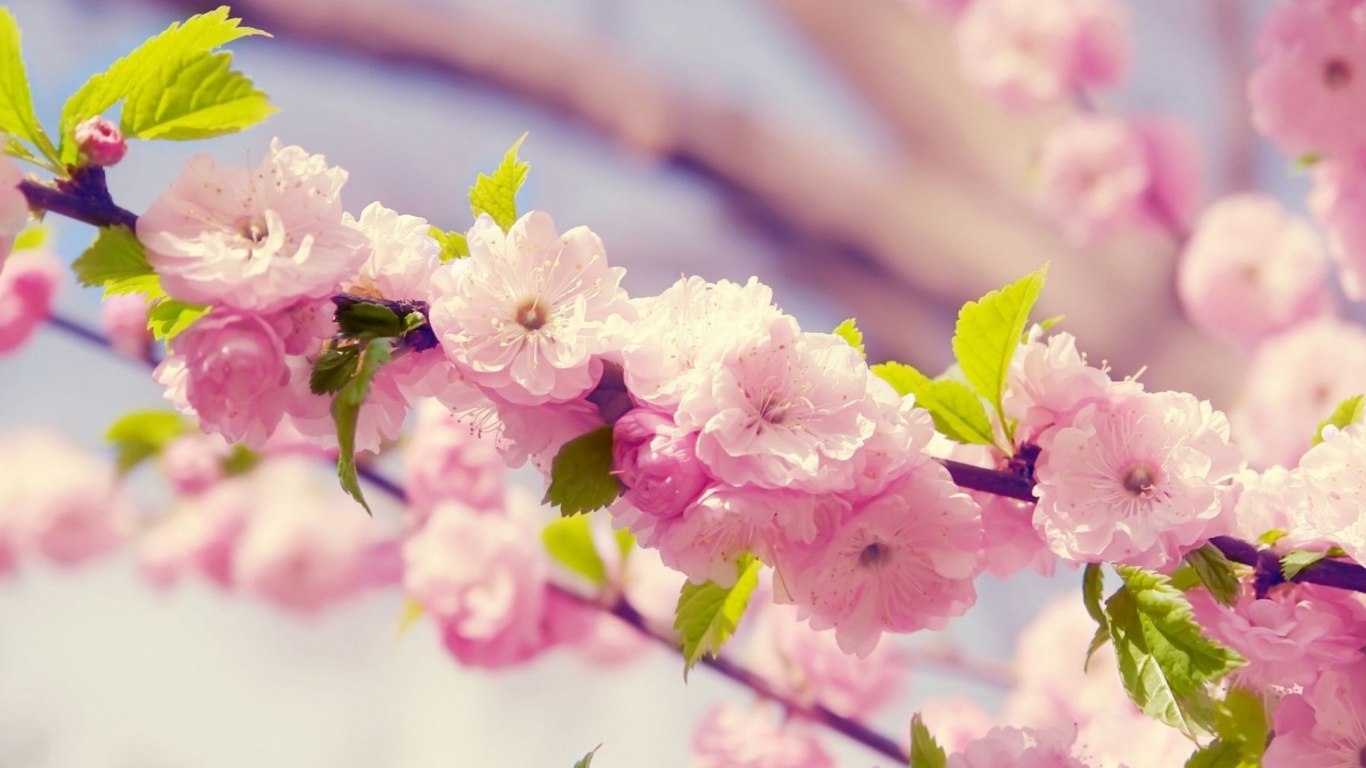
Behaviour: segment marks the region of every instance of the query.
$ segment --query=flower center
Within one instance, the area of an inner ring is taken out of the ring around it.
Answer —
[[[256,216],[245,216],[237,222],[237,231],[240,236],[258,246],[268,237],[269,233],[265,221]]]
[[[545,326],[549,319],[548,312],[541,302],[539,296],[524,300],[517,308],[515,315],[516,322],[529,331],[535,331]]]
[[[1350,65],[1341,58],[1335,57],[1327,60],[1323,65],[1322,76],[1324,84],[1331,90],[1340,90],[1348,86],[1352,79],[1352,71]]]
[[[761,405],[759,415],[762,420],[768,424],[775,426],[782,426],[791,412],[791,404],[781,398],[768,399]]]
[[[1156,472],[1145,464],[1138,464],[1131,468],[1125,473],[1122,483],[1124,489],[1132,495],[1144,498],[1148,498],[1154,495],[1156,491]]]
[[[861,552],[858,560],[861,567],[874,567],[883,561],[889,554],[887,549],[884,545],[874,542],[867,545]]]

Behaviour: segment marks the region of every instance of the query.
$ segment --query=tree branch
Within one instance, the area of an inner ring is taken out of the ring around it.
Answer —
[[[25,196],[31,209],[37,212],[51,212],[97,227],[124,226],[135,231],[137,219],[135,214],[115,204],[108,190],[104,169],[100,167],[90,166],[75,169],[69,179],[59,179],[51,186],[29,179],[22,180],[18,187]]]

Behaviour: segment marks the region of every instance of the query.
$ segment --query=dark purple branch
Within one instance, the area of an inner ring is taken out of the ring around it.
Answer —
[[[104,168],[90,166],[73,170],[71,178],[55,181],[56,186],[50,186],[28,179],[21,181],[19,188],[24,194],[31,209],[53,213],[98,227],[123,226],[136,229],[137,215],[115,204],[107,189]]]
[[[947,469],[954,482],[964,488],[1019,500],[1033,502],[1036,498],[1033,493],[1033,482],[1026,478],[1012,473],[989,469],[951,460],[941,459],[940,463]]]

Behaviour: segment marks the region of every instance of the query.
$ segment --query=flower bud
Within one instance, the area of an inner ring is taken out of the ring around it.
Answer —
[[[660,517],[671,517],[680,513],[697,498],[710,480],[696,454],[697,433],[679,429],[668,414],[648,409],[635,409],[624,415],[614,426],[613,459],[618,477],[626,488],[625,497],[643,512]]]
[[[102,117],[97,116],[84,121],[74,128],[74,137],[83,157],[89,165],[101,167],[116,165],[127,152],[127,143],[118,128],[111,122]]]

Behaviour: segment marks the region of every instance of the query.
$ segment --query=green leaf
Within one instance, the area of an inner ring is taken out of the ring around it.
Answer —
[[[1142,711],[1194,738],[1209,731],[1214,725],[1214,705],[1207,686],[1246,662],[1236,653],[1204,637],[1183,594],[1172,585],[1167,577],[1128,566],[1114,566],[1124,584],[1106,602],[1107,622],[1118,660],[1122,681],[1131,698]]]
[[[260,463],[262,456],[241,444],[233,444],[231,453],[223,462],[223,471],[226,476],[233,477],[245,474],[253,469]]]
[[[310,375],[310,390],[313,394],[320,395],[338,392],[352,377],[359,363],[361,348],[359,344],[350,344],[343,347],[327,349],[317,357]]]
[[[1220,739],[1216,739],[1209,744],[1193,753],[1185,764],[1185,768],[1250,768],[1243,760],[1243,752],[1239,744],[1224,741]]]
[[[624,565],[627,560],[636,546],[636,538],[628,529],[619,529],[614,532],[622,564]]]
[[[118,468],[121,473],[127,472],[146,459],[157,456],[171,440],[185,433],[186,423],[180,414],[172,411],[150,410],[129,413],[117,420],[106,432],[105,439],[113,443]]]
[[[355,438],[360,410],[368,396],[373,379],[383,365],[390,360],[393,340],[380,338],[367,341],[360,352],[360,361],[355,372],[337,392],[333,399],[331,409],[337,431],[339,446],[338,473],[341,486],[372,515],[360,487],[355,458]]]
[[[41,248],[48,241],[48,229],[41,225],[34,225],[26,228],[19,232],[13,243],[12,250],[17,251]]]
[[[913,394],[916,405],[927,410],[933,418],[937,430],[951,439],[961,443],[993,445],[995,441],[989,419],[980,399],[966,384],[952,379],[931,380],[911,366],[901,363],[890,362],[872,366],[872,373],[887,382],[901,395]]]
[[[75,126],[86,119],[102,114],[124,98],[144,103],[144,111],[161,94],[165,94],[169,102],[179,103],[182,117],[187,95],[192,97],[196,87],[187,77],[188,71],[197,70],[204,74],[206,54],[228,43],[247,36],[268,35],[260,30],[240,26],[240,19],[229,18],[229,7],[223,6],[211,12],[194,16],[182,23],[173,23],[165,31],[150,39],[102,73],[93,76],[64,105],[61,118],[61,159],[63,163],[74,163],[79,158],[73,135]],[[219,75],[219,94],[228,82]],[[232,115],[224,115],[224,125],[233,123]],[[179,127],[193,128],[193,120]],[[131,136],[125,127],[125,136]]]
[[[1053,328],[1065,320],[1065,315],[1055,315],[1040,321],[1039,326],[1042,332],[1046,333]]]
[[[600,744],[595,747],[581,759],[575,763],[574,768],[590,768],[593,758],[602,745]]]
[[[172,299],[165,299],[158,302],[148,310],[148,326],[156,339],[165,340],[173,339],[210,311],[211,307],[191,304]]]
[[[1297,157],[1292,160],[1292,168],[1295,170],[1307,170],[1321,162],[1323,158],[1321,155],[1313,153],[1306,153]]]
[[[1287,581],[1292,580],[1308,567],[1327,557],[1328,553],[1323,551],[1293,550],[1282,557],[1280,563],[1282,575]]]
[[[863,334],[857,326],[855,319],[851,318],[842,322],[834,329],[833,334],[843,339],[851,346],[858,350],[860,354],[866,358],[866,353],[864,345]]]
[[[1002,424],[1007,422],[1002,403],[1010,363],[1020,342],[1031,311],[1043,287],[1047,269],[1047,265],[999,291],[992,291],[978,301],[966,303],[959,314],[952,343],[952,348],[966,380],[994,409]]]
[[[1323,430],[1330,425],[1342,429],[1354,423],[1361,421],[1366,403],[1366,396],[1356,395],[1346,399],[1339,404],[1329,418],[1320,422],[1311,443],[1317,445],[1323,442]]]
[[[1229,689],[1223,700],[1217,703],[1215,713],[1215,732],[1219,737],[1209,745],[1195,753],[1186,764],[1187,768],[1260,768],[1269,730],[1264,705],[1260,696],[1245,689],[1234,687]]]
[[[683,585],[677,605],[674,629],[679,632],[685,662],[684,677],[686,682],[689,671],[708,653],[714,658],[726,641],[733,635],[748,604],[751,594],[757,585],[761,563],[751,555],[745,553],[737,563],[737,581],[733,587],[722,587],[711,581],[700,585],[688,582]]]
[[[3,153],[14,158],[37,165],[49,170],[55,170],[46,162],[37,156],[17,139],[8,135],[0,134],[4,136]]]
[[[15,19],[6,8],[0,7],[0,133],[8,134],[15,139],[28,142],[55,164],[58,156],[57,151],[36,117],[21,49],[21,33]],[[6,146],[6,154],[16,154],[10,151],[8,140]],[[24,159],[34,159],[31,154],[27,157],[20,156]]]
[[[617,498],[621,491],[620,483],[612,472],[612,427],[604,426],[569,441],[559,450],[552,463],[551,480],[543,501],[559,508],[562,515],[566,516],[589,512],[605,507]]]
[[[1261,534],[1258,538],[1258,543],[1269,546],[1273,545],[1282,538],[1289,535],[1289,532],[1281,529],[1272,529]]]
[[[583,576],[596,586],[606,583],[607,577],[604,564],[594,544],[589,517],[585,514],[553,520],[542,529],[542,539],[551,557],[570,570]]]
[[[1100,564],[1090,563],[1085,566],[1083,577],[1083,601],[1088,614],[1097,624],[1097,630],[1088,648],[1083,668],[1089,667],[1089,662],[1094,653],[1110,639],[1107,618],[1101,603],[1104,586],[1104,575]]]
[[[130,94],[122,112],[121,129],[126,138],[184,140],[209,138],[239,131],[262,122],[276,111],[265,93],[255,88],[251,79],[231,69],[232,54],[222,52],[194,54],[161,69],[158,82],[148,82]]]
[[[1199,574],[1196,571],[1191,565],[1184,563],[1171,573],[1169,577],[1172,586],[1182,592],[1188,591],[1202,584]]]
[[[517,219],[516,194],[526,180],[530,165],[518,159],[518,150],[526,137],[524,133],[505,155],[501,163],[490,177],[479,173],[475,184],[471,187],[469,196],[472,212],[475,218],[486,212],[506,232]]]
[[[391,337],[396,338],[402,336],[405,331],[405,321],[390,307],[366,301],[347,301],[338,306],[335,319],[342,334],[351,338]]]
[[[909,764],[910,768],[946,768],[947,762],[947,757],[944,750],[935,740],[924,723],[921,715],[917,713],[912,717],[910,730],[911,744]]]
[[[434,226],[428,230],[429,236],[436,240],[441,248],[440,260],[444,263],[469,256],[470,253],[465,233],[454,231],[446,232]]]
[[[1201,547],[1187,554],[1184,559],[1195,571],[1211,596],[1220,604],[1230,606],[1237,602],[1241,589],[1241,584],[1234,572],[1232,562],[1213,544],[1207,543]]]
[[[121,226],[101,228],[95,241],[73,262],[72,267],[80,284],[89,287],[105,287],[105,296],[133,292],[145,293],[153,287],[160,292],[159,281],[146,256],[145,248],[129,228]]]

